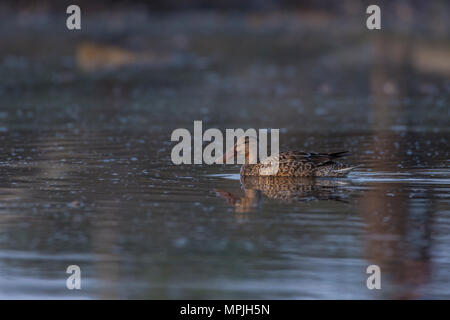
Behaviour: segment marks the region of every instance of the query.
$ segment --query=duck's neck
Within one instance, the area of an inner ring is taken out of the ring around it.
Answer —
[[[258,160],[258,157],[257,152],[246,152],[245,157],[245,165],[252,165],[257,164]]]

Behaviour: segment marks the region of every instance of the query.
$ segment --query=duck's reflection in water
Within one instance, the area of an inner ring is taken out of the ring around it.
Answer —
[[[241,186],[244,191],[243,196],[227,191],[214,189],[217,195],[226,199],[229,204],[234,207],[236,212],[248,212],[253,208],[262,206],[264,197],[289,203],[294,202],[304,202],[318,200],[330,200],[347,202],[351,189],[343,188],[351,183],[348,180],[340,179],[329,179],[307,178],[293,177],[249,176],[241,176]]]

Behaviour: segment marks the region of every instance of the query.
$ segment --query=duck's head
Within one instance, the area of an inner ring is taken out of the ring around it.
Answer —
[[[256,164],[258,157],[257,150],[258,143],[256,138],[252,136],[245,136],[245,135],[238,138],[236,143],[233,147],[229,148],[225,154],[224,154],[222,159],[222,163],[234,164],[237,159],[237,164]]]

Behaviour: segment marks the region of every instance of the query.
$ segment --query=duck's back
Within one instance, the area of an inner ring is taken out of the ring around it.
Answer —
[[[260,176],[264,175],[275,176],[305,177],[309,177],[313,176],[320,177],[330,176],[335,177],[345,175],[355,167],[344,164],[334,161],[336,159],[348,155],[347,151],[332,153],[320,153],[296,151],[287,151],[269,157],[256,164],[245,164],[241,169],[241,175],[246,176]],[[276,165],[278,161],[278,166]]]

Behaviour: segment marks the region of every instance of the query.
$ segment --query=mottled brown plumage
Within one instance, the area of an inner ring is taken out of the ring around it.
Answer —
[[[245,164],[241,167],[240,174],[243,176],[267,176],[290,177],[340,177],[346,175],[357,166],[351,166],[335,161],[337,159],[348,155],[347,151],[328,153],[320,153],[296,151],[286,151],[266,158],[258,162],[256,155],[251,155],[249,149],[249,140],[247,136],[243,139],[239,139],[233,149],[228,151],[224,157],[224,161],[230,157],[237,158],[238,153],[245,154]]]
[[[278,170],[267,175],[282,177],[332,177],[345,176],[348,172],[354,168],[339,162],[333,161],[336,159],[344,156],[348,154],[348,152],[327,153],[318,153],[295,151],[287,151],[274,156],[269,157],[256,164],[244,164],[241,168],[240,175],[247,176],[259,176],[263,175],[264,170],[273,166],[274,166],[278,160]]]

